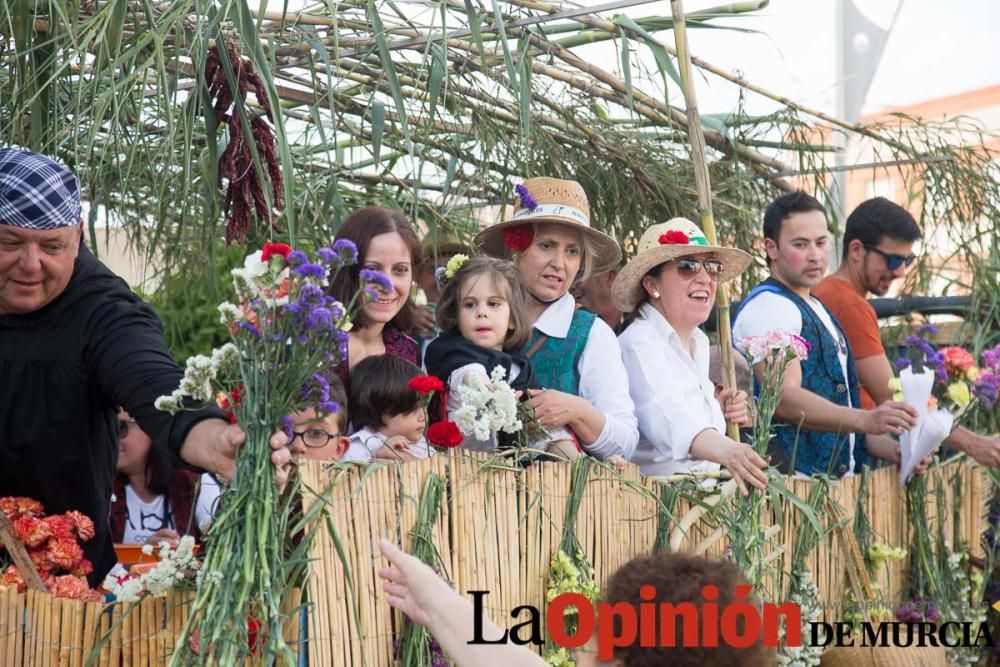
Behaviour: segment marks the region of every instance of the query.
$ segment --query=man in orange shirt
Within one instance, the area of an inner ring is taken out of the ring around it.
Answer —
[[[894,281],[904,276],[916,257],[912,252],[914,244],[922,235],[919,226],[907,210],[881,196],[861,203],[847,219],[843,248],[842,263],[836,272],[825,278],[813,289],[813,293],[840,322],[855,357],[858,377],[862,385],[861,396],[863,409],[871,409],[893,397],[887,383],[895,376],[881,341],[876,313],[866,298],[868,293],[883,296]],[[950,446],[966,453],[982,465],[1000,468],[1000,437],[984,437],[959,426],[944,442]]]

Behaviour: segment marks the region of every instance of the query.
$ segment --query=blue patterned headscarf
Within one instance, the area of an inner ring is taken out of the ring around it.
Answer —
[[[29,229],[44,230],[76,225],[80,221],[81,209],[78,181],[74,174],[65,167],[45,155],[15,148],[0,149],[0,224]]]

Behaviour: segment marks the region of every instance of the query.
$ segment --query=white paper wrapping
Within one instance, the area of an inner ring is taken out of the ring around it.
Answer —
[[[900,371],[900,379],[904,401],[915,408],[919,416],[917,425],[900,436],[901,461],[900,466],[900,483],[905,486],[919,462],[936,450],[951,431],[953,416],[944,409],[928,411],[928,402],[930,398],[935,377],[933,371],[926,370],[915,375],[909,367]]]

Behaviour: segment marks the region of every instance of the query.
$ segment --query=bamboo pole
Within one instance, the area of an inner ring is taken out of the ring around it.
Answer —
[[[697,100],[694,82],[691,76],[691,60],[688,46],[682,0],[671,0],[671,7],[674,19],[675,42],[678,55],[681,83],[686,105],[687,127],[691,148],[691,154],[698,197],[698,207],[703,229],[709,245],[717,245],[718,241],[712,209],[711,185],[705,148],[705,141],[697,105]],[[723,386],[728,389],[736,388],[735,364],[732,355],[733,350],[731,328],[729,316],[729,296],[727,287],[719,283],[716,297],[719,341]],[[739,441],[739,430],[737,425],[727,421],[727,434],[734,440]]]

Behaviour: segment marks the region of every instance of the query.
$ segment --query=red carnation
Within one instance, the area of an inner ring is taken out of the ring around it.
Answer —
[[[42,503],[31,498],[23,497],[0,497],[0,511],[7,515],[10,520],[14,521],[22,517],[35,517],[40,516],[43,512],[43,508]]]
[[[432,424],[427,431],[427,438],[432,445],[444,448],[452,448],[456,447],[462,443],[463,437],[456,423],[452,421],[442,421]]]
[[[52,531],[51,526],[42,520],[34,517],[23,516],[13,522],[13,527],[18,538],[26,547],[33,548],[41,545],[52,536]]]
[[[47,558],[56,566],[66,570],[72,570],[84,556],[83,551],[79,544],[75,540],[69,539],[53,539],[48,542],[47,551]]]
[[[6,587],[11,586],[16,587],[17,591],[23,593],[26,589],[26,585],[20,573],[14,565],[10,565],[0,575],[0,586]]]
[[[532,227],[527,225],[518,225],[504,230],[504,243],[506,247],[515,252],[521,252],[528,248],[533,240],[534,232]]]
[[[438,377],[430,375],[419,375],[410,379],[408,383],[408,388],[422,395],[427,395],[437,391],[443,391],[445,387],[443,383]]]
[[[290,252],[291,254],[292,249],[288,244],[280,243],[265,243],[262,249],[261,261],[267,263],[272,257],[279,256],[285,260],[285,264],[287,264],[287,257]]]
[[[87,516],[75,510],[71,510],[64,515],[66,519],[72,522],[75,531],[81,541],[87,541],[94,537],[95,531],[93,521]]]
[[[674,244],[685,245],[689,244],[689,237],[684,232],[677,230],[670,230],[659,236],[658,241],[660,245],[670,245]]]

